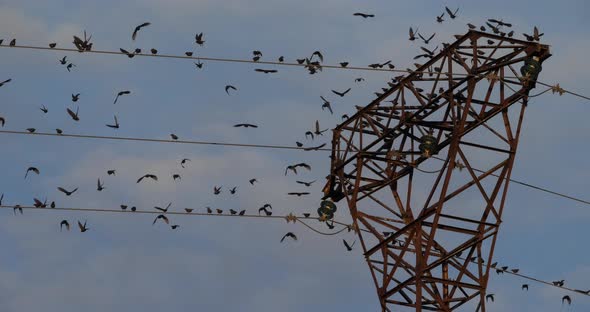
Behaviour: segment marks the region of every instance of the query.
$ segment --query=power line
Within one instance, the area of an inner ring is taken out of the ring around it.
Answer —
[[[155,57],[173,59],[187,59],[201,61],[199,60],[218,62],[243,63],[268,65],[287,66],[306,67],[309,65],[305,64],[282,62],[258,61],[243,59],[221,58],[208,57],[162,54],[156,54],[134,53],[133,56]],[[478,75],[457,73],[453,73],[433,71],[417,71],[397,69],[389,69],[365,67],[357,67],[349,66],[345,67],[333,65],[324,65],[320,64],[321,68],[353,70],[386,72],[409,73],[436,74],[451,74],[457,76],[477,76],[484,79],[485,75]],[[67,52],[76,52],[80,53],[80,50],[72,48],[55,48],[36,46],[17,45],[13,46],[0,45],[3,48],[9,48],[58,51]],[[535,82],[545,86],[550,87],[556,92],[570,94],[590,101],[590,97],[571,91],[562,88],[557,85],[552,85],[539,81]],[[115,55],[126,55],[128,54],[118,51],[98,50],[82,51],[81,53],[89,53]],[[504,78],[520,78],[515,76],[508,76]]]
[[[278,145],[272,145],[252,144],[204,141],[176,140],[155,139],[147,138],[124,137],[89,135],[75,134],[63,134],[36,132],[32,133],[23,131],[0,130],[0,134],[32,135],[58,137],[81,138],[86,139],[109,140],[133,141],[161,143],[182,144],[207,145],[234,147],[244,147],[257,148],[274,149],[297,150],[309,151],[309,148]],[[590,201],[585,200],[541,187],[511,178],[509,181],[531,188],[581,203],[588,205],[590,205]],[[331,151],[331,149],[325,148],[318,148],[311,151]],[[481,169],[473,168],[473,170],[481,173],[485,173]],[[431,157],[441,161],[446,161],[443,159],[435,156]],[[435,173],[439,171],[428,172],[430,171],[418,170],[427,173]],[[492,173],[491,175],[498,177],[497,175]]]

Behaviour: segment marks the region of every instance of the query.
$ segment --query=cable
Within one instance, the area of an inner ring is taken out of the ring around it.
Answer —
[[[64,207],[46,208],[31,206],[16,206],[0,205],[0,209],[24,209],[50,211],[75,211],[82,212],[105,213],[119,213],[142,214],[158,214],[191,216],[204,216],[227,217],[254,218],[281,219],[287,220],[287,222],[294,222],[298,221],[317,233],[325,235],[335,235],[340,233],[344,230],[351,228],[350,225],[334,220],[330,220],[330,222],[343,226],[343,229],[333,233],[324,233],[316,230],[301,220],[304,219],[321,221],[319,217],[300,218],[291,214],[284,216],[253,215],[225,214],[221,214],[190,212],[165,212],[158,211],[136,210],[135,211],[119,209],[85,208],[75,207]]]

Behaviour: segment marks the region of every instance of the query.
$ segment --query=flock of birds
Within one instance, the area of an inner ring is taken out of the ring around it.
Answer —
[[[488,29],[501,36],[513,37],[514,31],[505,32],[503,28],[511,28],[512,24],[496,19],[488,19],[485,26],[478,27],[470,23],[466,24],[469,29],[484,31]],[[322,70],[323,54],[319,51],[314,51],[310,56],[296,59],[296,63],[304,65],[311,75]],[[170,218],[166,215],[173,203],[169,203],[164,208],[155,205],[154,209],[160,212],[153,221],[152,226],[160,222],[164,223],[174,230],[179,228],[179,224],[171,224]],[[83,39],[74,35],[73,45],[81,52],[92,51],[92,36],[88,36],[84,30]],[[425,45],[429,45],[437,33],[423,36],[418,27],[409,27],[409,41],[415,41],[419,38]],[[299,170],[304,169],[311,172],[311,166],[304,162],[288,165],[285,169],[285,177],[290,173],[297,175]],[[313,140],[330,129],[321,129],[318,119],[311,130],[305,132],[305,138]],[[458,16],[459,8],[452,10],[445,6],[445,11],[436,17],[436,23],[442,23],[446,20],[446,16],[452,20]],[[422,53],[413,58],[432,58],[437,52],[438,46],[433,49],[425,47],[420,47]],[[33,198],[35,208],[56,208],[55,201],[48,202]],[[80,121],[79,106],[75,108],[66,108],[66,112],[75,123]],[[539,41],[542,34],[535,25],[532,35],[522,33],[527,41]],[[334,113],[331,101],[320,95],[322,111],[327,110],[330,114]],[[154,174],[147,173],[137,179],[136,183],[141,183],[150,180],[157,183],[159,177]],[[131,36],[132,41],[136,40],[141,30],[151,25],[149,21],[135,27]],[[129,50],[120,47],[120,52],[130,58],[143,52],[140,48]],[[393,70],[395,66],[390,61],[368,64],[368,68],[382,68],[386,66]],[[78,191],[78,187],[67,189],[61,186],[56,189],[67,197],[72,196]],[[258,209],[258,214],[272,216],[272,205],[267,203]],[[58,61],[69,72],[76,66],[65,56]],[[122,90],[116,92],[113,104],[117,104],[123,96],[128,96],[133,93],[129,90]],[[197,46],[203,46],[205,42],[203,32],[195,34],[194,41]],[[326,143],[315,146],[305,147],[303,143],[297,141],[296,146],[308,150],[317,150],[323,148]],[[119,129],[121,125],[115,113],[112,123],[105,124],[105,126],[114,129]],[[228,97],[239,90],[236,86],[228,84],[224,89]],[[334,95],[343,98],[353,89],[349,87],[344,91],[330,90]],[[298,240],[297,235],[292,232],[287,232],[280,240],[281,244],[287,239]],[[36,167],[29,167],[24,174],[26,180],[31,173],[39,175],[41,171]],[[106,189],[104,179],[97,178],[96,190],[100,192]],[[498,275],[508,271],[508,266],[498,267],[496,262],[490,266],[495,269]],[[86,221],[82,222],[78,220],[77,225],[81,233],[87,232],[89,228]],[[250,123],[238,123],[233,126],[239,128],[258,128],[258,125]],[[255,68],[254,71],[266,74],[278,73],[276,69]],[[261,51],[255,50],[252,54],[252,60],[257,63],[263,56]],[[308,191],[288,192],[287,195],[300,197],[310,195]],[[205,207],[207,213],[223,214],[224,210],[217,208]],[[296,180],[296,183],[309,188],[317,180],[309,181]],[[356,12],[352,15],[364,18],[375,18],[374,14]],[[70,230],[70,221],[62,220],[59,225],[61,229]],[[223,191],[223,186],[214,185],[213,190],[213,195],[220,195]],[[352,251],[356,240],[351,244],[343,239],[343,244],[347,251]],[[80,100],[81,93],[75,93],[70,96],[73,104]],[[228,214],[243,216],[247,210],[238,211],[230,209]],[[136,211],[137,207],[121,204],[120,209],[125,210]],[[190,159],[185,158],[180,161],[181,168],[185,169]],[[173,181],[180,181],[182,177],[177,172],[171,175]],[[571,304],[571,296],[562,296],[562,303]],[[238,187],[226,188],[231,195],[236,195]],[[22,207],[18,204],[13,207],[15,213],[23,213]],[[199,60],[193,63],[197,69],[202,69],[204,64]],[[116,169],[110,169],[105,173],[109,176],[116,176]],[[494,294],[486,294],[486,301],[494,301]],[[11,82],[10,78],[0,82],[0,88]],[[556,286],[564,286],[564,280],[551,282]],[[255,177],[247,182],[252,186],[259,182]],[[6,121],[5,117],[0,116],[0,126],[4,127]],[[45,115],[50,111],[43,105],[40,109]],[[172,140],[178,140],[179,136],[171,132],[170,136]],[[524,283],[520,289],[528,291],[529,285]],[[195,50],[185,52],[186,56],[192,57]],[[340,67],[347,67],[350,62],[340,62]],[[16,39],[12,39],[8,46],[16,46]],[[590,291],[574,290],[590,296]],[[151,48],[150,53],[156,55],[159,50]],[[355,79],[356,83],[363,82],[364,78],[360,77]],[[190,208],[184,208],[188,215],[194,211]],[[63,134],[63,129],[55,129],[57,134]],[[26,128],[29,132],[34,133],[36,128]],[[284,56],[280,56],[278,62],[285,62]],[[55,48],[58,44],[50,43],[49,48]],[[309,218],[311,213],[303,213],[304,218]],[[326,222],[329,228],[334,228],[333,223]],[[520,269],[509,269],[513,273],[518,273]],[[1,206],[5,194],[1,194],[0,201]],[[470,261],[478,261],[474,256]],[[345,114],[342,119],[350,118]],[[401,79],[401,75],[392,81]],[[0,38],[0,46],[4,42]]]

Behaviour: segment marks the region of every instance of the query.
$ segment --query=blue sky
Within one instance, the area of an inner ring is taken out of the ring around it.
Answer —
[[[148,311],[197,309],[205,311],[378,311],[377,296],[359,247],[347,253],[340,239],[354,240],[353,234],[331,237],[318,236],[300,225],[277,221],[224,218],[170,218],[182,227],[177,231],[151,225],[152,216],[30,212],[15,217],[10,210],[0,212],[0,307],[2,311],[106,311]],[[545,34],[542,42],[551,45],[553,56],[544,64],[540,80],[587,94],[590,80],[585,55],[590,47],[590,4],[584,1],[404,1],[238,1],[140,0],[136,1],[0,1],[0,37],[7,41],[16,36],[18,44],[44,45],[56,41],[60,47],[72,47],[72,35],[80,35],[85,28],[93,37],[94,49],[107,50],[154,47],[165,54],[180,54],[195,49],[195,55],[250,59],[252,50],[261,50],[265,61],[284,55],[289,62],[320,50],[329,64],[346,61],[359,66],[390,60],[399,68],[410,67],[420,45],[407,41],[407,27],[417,26],[425,33],[437,32],[433,46],[454,40],[452,35],[466,32],[468,22],[479,25],[490,17],[512,22],[517,33],[530,33],[536,24]],[[0,89],[0,116],[6,117],[6,129],[17,130],[34,127],[43,132],[59,128],[72,133],[167,138],[171,132],[183,139],[295,145],[318,119],[323,126],[334,128],[342,114],[353,114],[355,105],[366,105],[390,77],[383,73],[326,70],[312,77],[299,68],[281,67],[276,75],[253,73],[254,65],[206,62],[200,71],[190,61],[72,53],[30,51],[0,48],[0,80],[11,77],[13,81]],[[145,143],[118,142],[2,135],[0,192],[5,193],[5,204],[31,204],[33,196],[57,201],[60,206],[109,208],[125,203],[147,209],[173,201],[172,209],[215,207],[254,210],[267,202],[273,204],[275,214],[314,212],[329,165],[329,158],[323,153]],[[588,207],[513,184],[510,189],[494,257],[502,264],[520,268],[522,273],[548,280],[566,279],[566,286],[590,290],[590,253],[583,246],[590,214]],[[530,101],[512,177],[585,198],[590,166],[587,161],[588,103],[580,98],[547,94]],[[492,275],[488,290],[497,296],[489,311],[559,311],[563,291],[507,275]],[[302,160],[312,164],[312,170],[296,177],[303,180],[318,180],[309,198],[293,199],[284,194],[301,189],[294,177],[282,175],[285,166]],[[59,232],[59,221],[89,220],[90,232]],[[79,124],[66,115],[71,93],[81,93]],[[439,24],[434,20],[447,6],[460,8],[458,19]],[[572,311],[589,311],[589,297],[573,295]],[[137,177],[152,171],[163,178],[157,183],[135,184]],[[279,244],[279,238],[288,230],[299,235],[299,242]],[[320,94],[332,100],[334,115],[321,110]],[[147,20],[153,24],[141,30],[135,44],[130,39],[134,27]],[[57,61],[65,55],[77,66],[70,74]],[[33,164],[42,172],[23,181],[24,170]],[[348,96],[337,100],[329,90],[353,88]],[[67,199],[55,187],[80,188],[75,195]],[[231,126],[242,121],[261,125],[258,129],[236,129]],[[204,31],[205,47],[195,47],[194,34]],[[364,20],[351,15],[357,11],[374,13],[376,18]],[[133,91],[113,105],[113,98],[120,89]],[[99,176],[108,189],[98,194],[94,186]],[[106,128],[116,113],[122,129]],[[223,91],[226,84],[234,84],[239,90],[229,96]],[[212,185],[224,185],[222,196],[212,195]],[[238,186],[237,197],[226,194],[228,186]],[[183,181],[174,184],[169,176],[180,172]],[[192,160],[185,170],[178,166],[181,158]],[[106,170],[117,168],[117,177],[106,177]],[[531,284],[529,293],[520,292],[521,283]],[[262,183],[252,188],[247,180],[254,177]],[[350,219],[342,205],[338,219]],[[43,104],[50,110],[45,116],[38,108]],[[329,142],[329,136],[306,144]],[[366,78],[364,83],[354,83],[356,77]]]

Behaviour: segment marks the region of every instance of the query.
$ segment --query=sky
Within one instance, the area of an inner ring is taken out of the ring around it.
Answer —
[[[359,245],[348,253],[340,240],[355,241],[353,233],[321,237],[300,224],[288,224],[283,220],[171,216],[171,222],[181,227],[174,231],[162,224],[152,225],[153,215],[109,214],[31,211],[16,216],[10,210],[0,211],[0,310],[5,311],[147,311],[198,309],[202,311],[376,311],[381,308]],[[162,54],[182,54],[189,50],[200,56],[248,59],[256,49],[263,53],[262,60],[275,61],[281,54],[290,62],[320,50],[327,65],[345,61],[356,67],[389,60],[399,68],[411,67],[421,44],[407,41],[408,27],[419,27],[425,34],[437,32],[431,47],[455,40],[453,35],[467,32],[466,22],[481,25],[490,17],[513,23],[516,34],[529,33],[536,24],[544,34],[542,42],[550,45],[553,56],[545,62],[539,80],[590,95],[586,52],[590,47],[590,5],[585,1],[375,1],[330,0],[312,1],[229,0],[61,1],[0,1],[0,37],[5,43],[15,37],[18,44],[43,46],[56,41],[59,47],[72,47],[72,35],[92,34],[93,49],[105,50],[157,48]],[[206,62],[200,71],[188,60],[72,53],[1,48],[0,53],[0,80],[13,79],[0,89],[0,115],[6,119],[5,130],[23,130],[30,127],[49,132],[58,127],[69,133],[168,139],[171,132],[183,139],[295,146],[295,140],[310,146],[331,141],[329,135],[306,141],[304,135],[318,119],[322,127],[335,128],[343,115],[369,103],[390,78],[386,73],[326,69],[314,76],[300,68],[280,67],[277,74],[254,73],[252,64]],[[172,212],[191,206],[202,213],[206,206],[255,212],[262,204],[271,203],[275,215],[315,213],[329,167],[328,154],[299,151],[77,139],[2,134],[0,193],[5,193],[3,204],[31,205],[33,197],[57,201],[59,207],[110,208],[125,204],[148,210],[172,202]],[[590,252],[583,246],[590,214],[589,207],[512,183],[508,195],[495,253],[497,262],[546,281],[565,279],[567,287],[590,290]],[[548,93],[529,101],[512,178],[584,198],[589,172],[587,139],[589,102],[573,96]],[[562,290],[507,275],[491,275],[487,292],[497,295],[487,311],[589,311],[590,298],[572,293],[572,307],[561,307]],[[59,232],[59,221],[88,221],[89,232]],[[311,164],[312,171],[285,177],[285,166],[302,161]],[[457,19],[437,24],[435,18],[445,7],[460,8]],[[135,179],[149,172],[159,175],[160,181],[136,184]],[[332,101],[334,116],[321,109],[321,95]],[[346,222],[351,220],[343,201],[335,218]],[[132,29],[143,22],[152,22],[131,42]],[[80,122],[75,122],[66,113],[66,108],[80,108]],[[22,179],[28,166],[38,166],[42,174]],[[76,65],[70,73],[57,61],[65,56]],[[80,189],[69,198],[56,190],[57,186]],[[298,241],[278,242],[288,230],[297,234]],[[311,191],[311,197],[291,198],[286,192]],[[105,127],[115,114],[122,127],[116,130]],[[258,123],[258,129],[233,128],[236,123]],[[204,47],[195,46],[194,34],[204,32]],[[329,91],[352,89],[346,97],[337,98]],[[352,17],[353,12],[374,13],[376,18]],[[309,190],[294,180],[317,181]],[[229,83],[239,89],[228,96],[223,89]],[[96,192],[97,177],[105,183],[105,191]],[[117,91],[132,91],[112,104]],[[214,196],[213,185],[223,185],[222,195]],[[78,103],[70,102],[72,92],[81,94]],[[182,158],[192,159],[184,169],[179,166]],[[519,290],[523,283],[531,284],[528,293]],[[182,181],[172,182],[173,173],[181,174]],[[252,187],[247,181],[255,177],[261,182]],[[118,170],[115,177],[105,174],[110,168]],[[237,195],[230,195],[227,190],[237,185]],[[39,109],[43,104],[50,110],[45,115]]]

